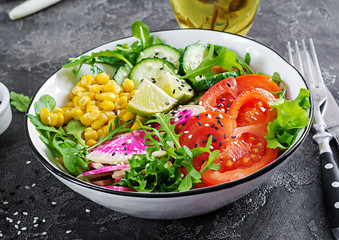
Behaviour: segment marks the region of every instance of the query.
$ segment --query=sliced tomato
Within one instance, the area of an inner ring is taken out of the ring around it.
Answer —
[[[207,111],[215,111],[227,113],[228,110],[237,96],[238,94],[238,90],[236,81],[233,77],[229,77],[229,78],[223,80],[219,82],[212,87],[202,96],[200,100],[199,105],[202,105],[206,110]]]
[[[265,136],[267,133],[267,129],[266,125],[259,124],[261,125],[254,125],[243,127],[239,127],[234,130],[233,135],[228,141],[227,146],[218,156],[213,163],[220,163],[221,166],[219,171],[211,170],[206,170],[202,175],[203,182],[209,185],[215,185],[236,180],[247,176],[257,171],[270,163],[277,158],[278,148],[274,149],[267,148],[267,143]]]
[[[210,136],[212,136],[211,150],[216,150],[225,148],[226,144],[226,139],[231,136],[236,124],[230,115],[222,113],[215,112],[209,111],[211,112],[205,112],[190,118],[189,120],[181,130],[182,135],[180,136],[179,141],[182,146],[185,145],[191,149],[199,147],[205,147]],[[208,159],[208,153],[204,153],[196,157],[193,161],[194,168],[199,171],[203,162]]]
[[[278,92],[281,90],[277,84],[272,80],[271,76],[256,74],[246,74],[248,75],[243,75],[235,78],[237,83],[238,88],[238,92],[240,93],[244,90],[251,87],[254,88],[261,88],[266,90],[272,93],[273,92]]]
[[[266,90],[259,88],[247,88],[238,95],[231,106],[228,112],[236,121],[238,127],[251,125],[258,124],[266,124],[276,118],[276,110],[271,111],[270,108],[269,103],[275,101],[276,97],[272,94]]]

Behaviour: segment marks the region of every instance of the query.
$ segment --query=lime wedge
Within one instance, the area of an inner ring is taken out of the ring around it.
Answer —
[[[174,76],[168,72],[166,72],[164,76],[160,82],[159,81],[157,85],[162,89],[170,96],[178,100],[178,103],[181,104],[187,103],[194,95],[194,92],[192,88],[185,80],[181,80]]]
[[[170,97],[167,93],[147,79],[144,79],[140,84],[137,91],[127,106],[128,110],[134,113],[142,116],[146,116],[151,114],[169,111],[178,101],[174,98]]]

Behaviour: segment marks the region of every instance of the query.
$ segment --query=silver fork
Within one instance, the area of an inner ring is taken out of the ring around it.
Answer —
[[[306,45],[305,40],[302,40],[302,51],[299,50],[299,43],[295,40],[295,52],[296,64],[293,58],[292,49],[290,42],[287,44],[290,63],[296,67],[305,78],[310,87],[310,92],[313,102],[314,113],[313,126],[316,132],[313,136],[313,139],[319,146],[320,155],[324,203],[327,216],[333,233],[336,239],[339,239],[339,169],[332,152],[330,145],[330,140],[334,137],[326,131],[326,125],[321,113],[321,106],[327,101],[327,95],[325,85],[322,79],[320,69],[312,38],[309,42],[312,56],[312,60]]]

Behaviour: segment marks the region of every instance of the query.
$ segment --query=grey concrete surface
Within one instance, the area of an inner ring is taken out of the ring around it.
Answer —
[[[44,169],[34,155],[28,144],[24,129],[24,115],[13,108],[13,120],[9,128],[0,138],[0,239],[235,239],[332,239],[322,200],[318,150],[310,135],[288,162],[265,184],[248,195],[218,211],[202,216],[186,219],[167,221],[146,220],[132,217],[106,209],[82,197],[66,187]],[[168,1],[146,0],[91,0],[87,1],[75,0],[65,0],[34,15],[15,21],[8,20],[8,11],[22,1],[0,0],[0,80],[12,91],[32,96],[42,83],[65,63],[69,57],[76,56],[103,43],[131,35],[130,25],[136,20],[140,20],[149,25],[151,31],[179,28]],[[324,79],[333,94],[338,101],[339,87],[336,77],[339,72],[339,17],[337,13],[339,9],[339,0],[289,0],[285,1],[271,0],[262,0],[256,19],[248,35],[272,48],[286,58],[286,41],[296,39],[312,37],[315,43]]]

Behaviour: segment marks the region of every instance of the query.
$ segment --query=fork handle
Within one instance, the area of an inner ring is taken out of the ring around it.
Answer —
[[[332,152],[324,152],[320,154],[322,180],[324,200],[326,213],[331,227],[336,238],[339,239],[339,169]]]

